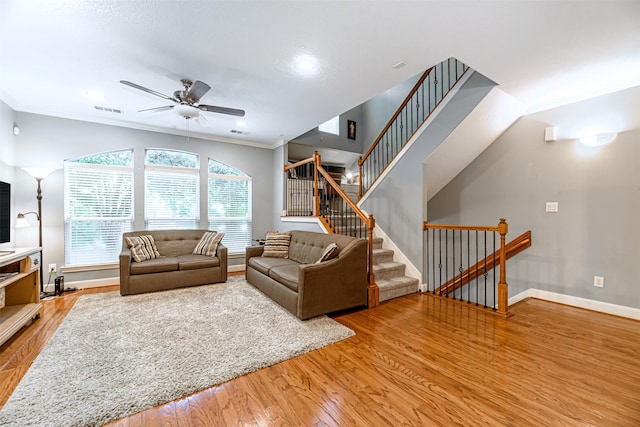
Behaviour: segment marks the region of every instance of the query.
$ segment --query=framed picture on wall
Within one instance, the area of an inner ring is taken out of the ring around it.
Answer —
[[[356,122],[351,120],[348,120],[348,130],[347,135],[348,139],[355,140],[356,138]]]

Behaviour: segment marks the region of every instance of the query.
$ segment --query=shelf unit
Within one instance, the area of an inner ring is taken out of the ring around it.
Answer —
[[[30,324],[32,320],[39,317],[42,311],[42,305],[40,301],[39,272],[41,261],[41,248],[20,248],[8,250],[0,250],[0,277],[7,277],[0,281],[0,292],[4,292],[4,305],[0,310],[0,346],[7,341],[24,326]]]

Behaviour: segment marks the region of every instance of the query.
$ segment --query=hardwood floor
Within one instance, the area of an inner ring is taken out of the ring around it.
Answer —
[[[640,322],[537,300],[527,300],[510,308],[514,316],[506,319],[427,295],[415,294],[386,302],[374,309],[350,312],[332,316],[338,321],[356,331],[357,336],[116,422],[111,426],[230,426],[234,425],[293,426],[503,425],[514,426],[640,426]],[[44,303],[44,315],[3,346],[0,355],[0,405],[4,404],[22,376],[81,294],[104,291],[104,289],[81,291]]]

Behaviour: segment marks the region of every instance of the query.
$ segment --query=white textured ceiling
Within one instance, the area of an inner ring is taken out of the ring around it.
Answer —
[[[0,98],[15,110],[173,133],[184,133],[186,123],[174,111],[138,114],[137,110],[169,104],[164,100],[119,84],[125,79],[170,96],[179,87],[181,78],[205,81],[213,88],[200,102],[246,110],[245,127],[237,127],[237,118],[205,112],[207,127],[190,122],[190,135],[274,147],[365,101],[448,57],[456,57],[499,84],[502,90],[528,106],[530,111],[537,111],[640,84],[640,2],[595,1],[331,1],[28,0],[0,0]],[[300,53],[317,56],[320,68],[313,76],[301,76],[293,71],[292,62]],[[90,101],[85,92],[98,89],[106,94],[103,101]],[[96,111],[94,105],[123,109],[123,115]],[[391,66],[403,60],[408,64],[397,71]],[[233,129],[245,132],[241,135],[229,132]]]

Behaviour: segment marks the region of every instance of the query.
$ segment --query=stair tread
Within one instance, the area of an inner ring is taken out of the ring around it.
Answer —
[[[402,276],[389,279],[384,279],[376,280],[376,283],[380,289],[383,289],[395,287],[409,285],[418,285],[419,281],[418,279],[408,276]]]
[[[374,264],[374,271],[377,270],[393,269],[398,268],[405,268],[406,266],[405,264],[393,261],[388,261],[386,262],[385,262]]]

